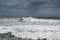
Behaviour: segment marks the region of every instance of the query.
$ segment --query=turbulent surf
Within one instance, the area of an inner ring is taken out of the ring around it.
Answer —
[[[0,21],[0,33],[3,33],[12,32],[12,35],[14,35],[18,37],[26,38],[30,38],[37,39],[38,37],[42,38],[53,39],[60,39],[60,35],[59,37],[60,33],[60,19],[39,19],[41,18],[37,19],[39,18],[27,17],[22,17],[20,18],[1,18]]]

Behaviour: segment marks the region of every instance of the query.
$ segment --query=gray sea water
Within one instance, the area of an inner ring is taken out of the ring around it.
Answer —
[[[3,33],[12,32],[12,35],[15,35],[16,37],[29,38],[37,39],[38,37],[42,38],[46,38],[50,40],[60,40],[60,19],[39,19],[31,17],[26,17],[28,18],[24,17],[22,18],[1,18],[0,21],[0,33]]]

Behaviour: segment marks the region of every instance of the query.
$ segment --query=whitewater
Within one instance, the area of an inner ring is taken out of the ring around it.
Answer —
[[[15,35],[16,37],[29,38],[35,39],[40,38],[47,38],[49,40],[60,40],[60,19],[39,19],[41,18],[37,19],[39,18],[27,17],[24,17],[20,18],[0,18],[0,33],[3,33],[12,32],[12,35]]]

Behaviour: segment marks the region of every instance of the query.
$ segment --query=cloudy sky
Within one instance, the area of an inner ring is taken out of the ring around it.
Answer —
[[[0,15],[13,16],[60,16],[60,0],[0,0]]]

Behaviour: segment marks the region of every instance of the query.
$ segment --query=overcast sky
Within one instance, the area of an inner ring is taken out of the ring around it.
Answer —
[[[60,16],[60,0],[0,0],[0,15],[13,16]]]

